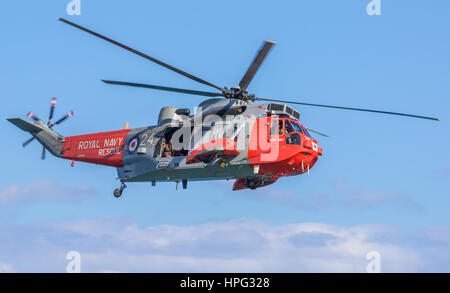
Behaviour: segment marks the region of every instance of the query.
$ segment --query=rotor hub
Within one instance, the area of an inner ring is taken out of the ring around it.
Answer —
[[[250,94],[245,90],[243,90],[238,86],[236,86],[229,89],[225,87],[223,93],[225,98],[235,99],[244,100],[242,101],[254,100],[255,96],[256,95]]]

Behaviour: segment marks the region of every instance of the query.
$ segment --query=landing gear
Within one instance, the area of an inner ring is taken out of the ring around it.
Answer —
[[[121,182],[121,184],[120,188],[115,189],[113,193],[116,198],[117,198],[121,197],[123,190],[127,187],[124,182]]]

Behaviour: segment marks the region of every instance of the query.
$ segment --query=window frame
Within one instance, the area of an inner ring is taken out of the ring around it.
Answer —
[[[284,126],[285,124],[282,118],[277,118],[275,119],[270,119],[269,136],[270,137],[279,137],[284,135]],[[273,126],[276,122],[277,128],[276,126],[275,130],[279,130],[275,133],[272,133],[273,127]],[[281,121],[281,125],[280,124]],[[281,128],[279,127],[281,126]]]
[[[287,134],[285,137],[285,141],[286,145],[302,145],[302,139],[299,132],[294,132]],[[290,137],[293,142],[292,137],[296,137],[294,138],[298,139],[298,143],[289,143],[288,140]]]
[[[285,119],[285,124],[284,131],[285,129],[284,135],[286,135],[297,132],[293,126],[290,120],[291,119]],[[289,132],[285,132],[289,130],[286,129],[288,128],[287,125],[288,121],[291,128],[293,131]]]

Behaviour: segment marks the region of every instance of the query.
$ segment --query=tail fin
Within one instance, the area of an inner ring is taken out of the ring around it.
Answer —
[[[64,137],[58,134],[47,126],[44,122],[40,121],[33,123],[28,122],[20,118],[9,118],[7,120],[16,126],[24,131],[28,132],[34,137],[52,154],[57,157],[61,157],[63,148],[64,141]]]

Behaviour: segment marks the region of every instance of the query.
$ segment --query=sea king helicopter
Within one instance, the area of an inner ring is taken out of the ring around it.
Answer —
[[[188,181],[235,179],[233,190],[256,189],[276,182],[280,177],[300,175],[310,171],[324,151],[309,132],[327,136],[306,127],[300,122],[300,113],[286,104],[292,104],[395,115],[439,121],[437,118],[394,112],[261,98],[250,93],[246,90],[274,43],[266,40],[237,86],[231,88],[221,87],[186,72],[98,33],[60,17],[60,21],[113,44],[201,84],[214,88],[214,92],[193,90],[122,81],[102,80],[107,84],[145,88],[200,96],[209,98],[199,104],[196,112],[191,114],[189,109],[170,107],[164,107],[160,111],[157,125],[129,129],[127,124],[120,130],[65,137],[55,132],[52,128],[73,115],[72,111],[52,124],[56,98],[52,99],[49,118],[46,123],[31,112],[27,116],[32,119],[33,124],[17,117],[6,120],[23,130],[30,133],[32,137],[23,143],[24,147],[35,139],[43,145],[42,158],[44,160],[46,151],[57,157],[74,161],[79,161],[116,167],[121,186],[113,191],[115,197],[121,196],[127,182],[151,182],[153,187],[158,182],[176,182],[177,188],[180,181],[186,190]],[[268,102],[264,104],[253,104],[258,101]]]

